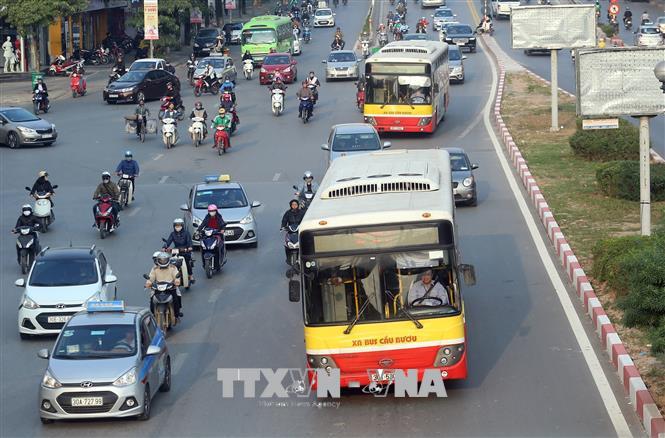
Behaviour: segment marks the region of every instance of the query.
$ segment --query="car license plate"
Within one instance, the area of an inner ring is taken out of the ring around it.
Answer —
[[[224,233],[225,236],[232,236],[234,235],[234,231],[232,230],[225,230]]]
[[[103,406],[103,397],[73,397],[71,400],[71,404],[73,407],[90,406]]]
[[[52,134],[44,134],[40,137],[44,139],[51,138],[54,136]]]
[[[456,39],[455,42],[457,43],[464,44],[468,43],[468,39]]]
[[[374,382],[381,382],[394,381],[394,372],[392,371],[383,371],[385,372],[377,373],[371,373],[370,375],[370,379]]]
[[[118,98],[118,94],[109,94],[109,96],[107,97],[112,98]]]
[[[60,316],[50,316],[47,318],[47,322],[50,323],[64,323],[68,321],[71,317],[70,315],[62,315]]]

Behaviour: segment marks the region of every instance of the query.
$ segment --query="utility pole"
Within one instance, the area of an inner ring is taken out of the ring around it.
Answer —
[[[550,131],[555,132],[559,131],[558,110],[558,49],[552,49],[551,52],[551,126]]]

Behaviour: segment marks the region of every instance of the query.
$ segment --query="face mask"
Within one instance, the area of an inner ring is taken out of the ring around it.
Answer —
[[[110,179],[103,179],[103,183],[106,184],[110,182]]]
[[[23,215],[26,216],[30,216],[31,212],[29,211],[23,211]]]
[[[209,213],[211,217],[213,217],[217,214],[215,213],[217,212],[213,211]]]
[[[180,232],[182,229],[182,227],[181,226],[178,226],[174,227],[174,228],[176,232]]]
[[[125,160],[128,161],[132,161],[132,157],[126,157]]]
[[[312,78],[313,80],[314,76],[313,73],[312,75],[311,73],[310,78]]]

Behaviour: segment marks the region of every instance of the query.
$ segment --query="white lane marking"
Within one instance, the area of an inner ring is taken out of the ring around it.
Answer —
[[[159,181],[159,184],[164,184],[169,177],[168,175],[164,175],[166,176],[162,176]]]
[[[137,208],[133,208],[131,212],[127,215],[131,217],[136,215],[141,209],[141,207],[135,207]]]
[[[275,173],[275,175],[273,177],[273,182],[274,182],[278,181],[281,175],[281,173]]]
[[[153,161],[155,161],[160,159],[165,155],[163,154],[160,154],[156,155],[154,158],[153,156]]]
[[[210,294],[208,301],[210,303],[215,303],[219,298],[224,289],[220,288],[215,290]]]
[[[531,213],[520,188],[490,122],[490,113],[493,106],[498,81],[496,67],[487,50],[482,50],[491,67],[492,77],[492,89],[483,113],[485,127],[491,140],[505,176],[527,226],[530,234],[564,311],[566,317],[576,339],[617,435],[620,437],[633,436],[597,356],[585,331],[564,284],[548,252],[548,248]]]
[[[467,136],[482,120],[483,116],[483,114],[481,111],[474,119],[461,134],[457,136],[456,140],[458,140],[462,138]]]
[[[189,353],[184,352],[182,353],[176,353],[173,360],[172,367],[172,375],[177,375],[184,365],[189,354]]]

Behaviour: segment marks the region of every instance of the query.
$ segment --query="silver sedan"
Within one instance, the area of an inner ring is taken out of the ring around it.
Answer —
[[[464,203],[473,206],[477,206],[477,186],[473,171],[478,168],[478,164],[472,164],[463,148],[446,148],[450,155],[454,198],[456,203]]]
[[[13,149],[26,145],[51,145],[57,138],[57,133],[54,125],[46,121],[22,108],[14,107],[0,107],[0,144],[4,144]]]
[[[327,64],[325,77],[326,81],[333,79],[349,78],[358,79],[359,75],[360,61],[357,57],[354,51],[350,50],[331,51],[327,59],[322,61],[323,63]]]

